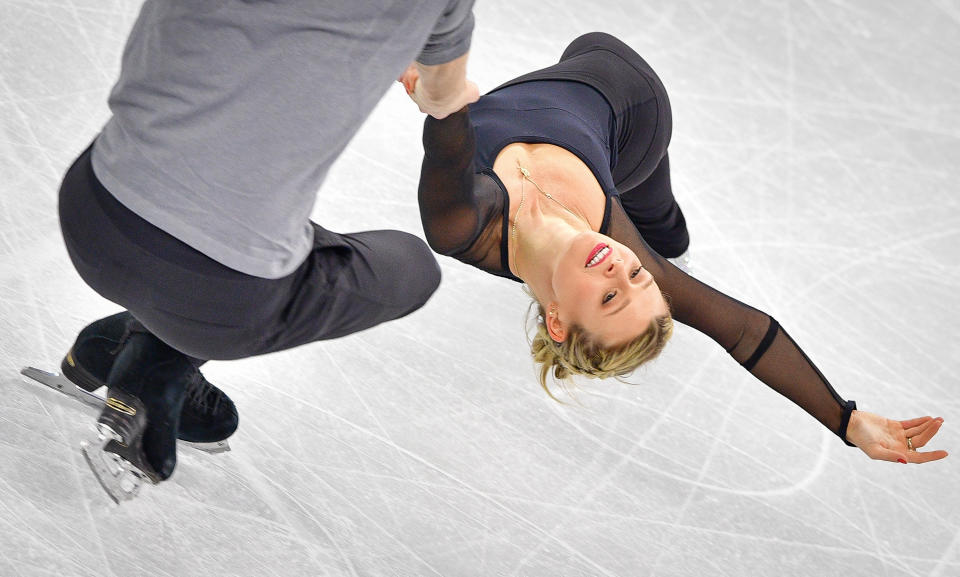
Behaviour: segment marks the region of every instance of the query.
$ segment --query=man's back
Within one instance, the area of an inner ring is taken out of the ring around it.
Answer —
[[[280,278],[296,268],[310,250],[313,233],[308,218],[326,172],[398,74],[415,58],[426,64],[446,62],[467,52],[472,28],[471,1],[429,0],[391,0],[324,2],[307,1],[273,2],[147,0],[126,44],[121,76],[109,99],[113,115],[94,146],[93,165],[98,178],[115,197],[141,217],[230,268],[262,278]]]

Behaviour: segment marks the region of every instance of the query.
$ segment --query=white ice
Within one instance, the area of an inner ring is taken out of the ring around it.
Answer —
[[[185,450],[173,479],[114,509],[80,457],[79,442],[93,427],[89,413],[54,393],[19,381],[22,365],[53,368],[84,324],[118,309],[92,292],[72,270],[59,233],[55,200],[61,175],[109,116],[106,101],[138,3],[119,0],[1,0],[0,5],[0,522],[0,576],[439,576],[529,577],[754,575],[876,577],[960,577],[960,456],[918,467],[872,461],[742,370],[711,340],[682,326],[660,361],[634,375],[633,384],[584,382],[568,407],[551,402],[537,385],[522,330],[526,299],[517,286],[442,257],[444,284],[425,308],[404,319],[342,339],[239,362],[210,363],[204,371],[238,403],[242,421],[229,454],[211,456]],[[470,74],[485,89],[556,60],[571,39],[592,29],[612,32],[632,46],[657,69],[671,95],[675,124],[670,152],[674,189],[690,223],[696,271],[708,283],[779,318],[844,397],[856,399],[861,408],[896,418],[941,414],[947,421],[934,446],[959,450],[960,297],[960,6],[950,0],[802,2],[646,2],[479,0]],[[318,197],[315,219],[335,231],[394,227],[421,235],[416,202],[421,118],[398,85],[391,90],[338,163]]]

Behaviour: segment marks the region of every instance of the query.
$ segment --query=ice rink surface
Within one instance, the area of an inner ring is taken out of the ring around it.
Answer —
[[[236,399],[242,421],[231,452],[216,456],[183,449],[175,477],[114,509],[81,458],[79,442],[92,434],[93,416],[57,393],[20,382],[20,366],[55,367],[83,325],[118,309],[88,289],[68,262],[55,215],[59,178],[108,117],[106,101],[138,3],[113,0],[0,0],[0,534],[0,575],[12,577],[85,576],[301,576],[430,577],[743,576],[960,577],[960,454],[923,467],[872,461],[744,371],[707,337],[681,326],[660,360],[632,376],[633,386],[612,381],[583,383],[568,407],[550,401],[535,382],[522,325],[527,300],[518,286],[441,257],[444,283],[425,308],[406,318],[345,338],[258,358],[206,365],[206,376]],[[960,5],[956,2],[640,2],[479,0],[470,75],[484,89],[557,60],[567,43],[583,32],[602,30],[618,35],[653,65],[671,94],[675,123],[670,153],[674,188],[689,221],[696,274],[708,283],[777,317],[843,396],[892,419],[938,414],[947,420],[933,447],[960,451],[960,327],[960,99]],[[422,117],[396,84],[338,162],[318,196],[314,219],[336,232],[395,227],[422,236],[416,203]]]

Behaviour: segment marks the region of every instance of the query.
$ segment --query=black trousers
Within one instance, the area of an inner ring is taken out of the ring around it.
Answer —
[[[597,128],[613,131],[610,141],[615,143],[612,175],[624,209],[646,242],[664,257],[677,257],[689,247],[689,237],[684,216],[672,192],[667,151],[672,133],[672,113],[668,96],[660,79],[649,65],[632,48],[613,36],[605,33],[593,32],[578,37],[566,48],[557,64],[523,75],[495,89],[537,80],[559,80],[574,81],[589,85],[601,93],[610,105],[615,117],[614,126]],[[557,107],[572,108],[560,102]]]
[[[94,143],[69,167],[60,189],[59,208],[61,228],[69,255],[81,278],[99,294],[130,311],[149,330],[172,347],[199,360],[236,359],[282,350],[317,340],[336,338],[405,316],[423,306],[440,284],[440,268],[425,242],[401,231],[383,230],[338,235],[315,224],[314,248],[305,262],[289,276],[272,280],[247,275],[223,266],[139,217],[116,200],[96,178],[89,158]]]

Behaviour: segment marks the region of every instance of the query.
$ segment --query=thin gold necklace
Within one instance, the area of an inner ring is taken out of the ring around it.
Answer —
[[[584,222],[589,228],[589,222],[581,215],[573,211],[560,201],[552,196],[551,194],[543,190],[530,176],[530,172],[519,163],[519,159],[516,159],[517,165],[523,177],[521,184],[521,194],[522,192],[521,204],[523,199],[523,180],[528,180],[545,196],[552,201],[556,203],[569,213]]]
[[[511,236],[513,243],[513,253],[514,265],[517,270],[517,276],[520,277],[519,264],[517,258],[517,222],[525,199],[524,180],[530,181],[537,189],[541,193],[549,199],[556,203],[566,211],[583,222],[590,228],[590,225],[586,218],[575,212],[568,207],[549,193],[543,190],[531,177],[529,170],[525,168],[520,164],[519,159],[516,159],[517,166],[522,176],[521,181],[521,199],[512,224]]]

